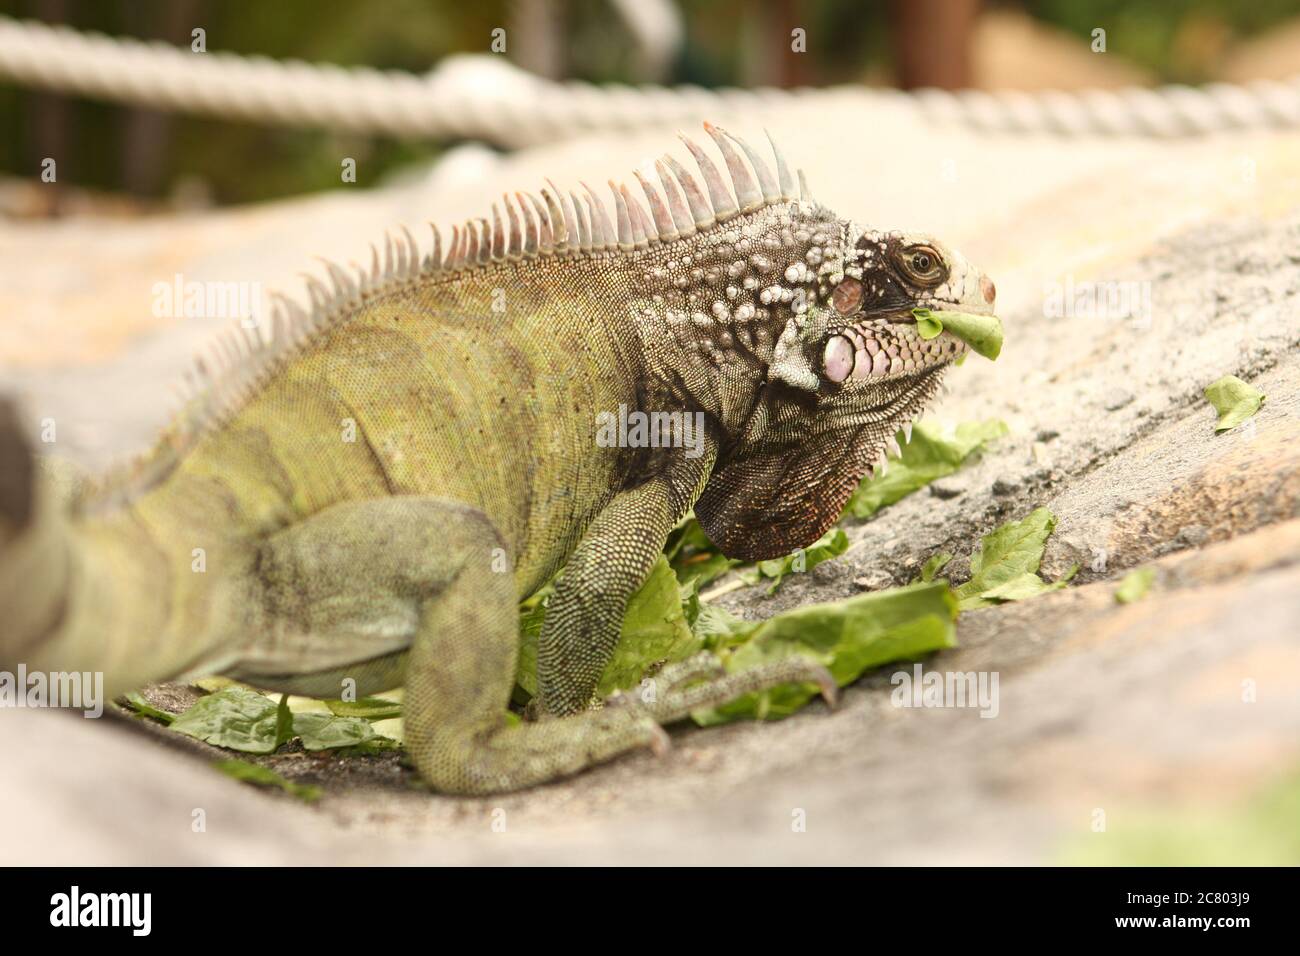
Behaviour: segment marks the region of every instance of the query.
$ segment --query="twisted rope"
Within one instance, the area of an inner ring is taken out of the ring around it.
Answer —
[[[161,43],[83,33],[64,27],[0,17],[0,77],[40,88],[156,108],[265,123],[407,137],[466,137],[515,146],[564,139],[584,131],[628,129],[654,123],[679,123],[705,116],[754,115],[793,101],[835,100],[841,107],[865,112],[902,103],[932,122],[958,124],[985,131],[1050,132],[1067,135],[1128,135],[1174,137],[1256,128],[1300,127],[1300,77],[1242,85],[1179,86],[1044,93],[921,90],[912,93],[856,88],[786,90],[637,87],[549,81],[524,73],[497,56],[455,56],[425,75],[289,61],[219,52],[199,54]]]

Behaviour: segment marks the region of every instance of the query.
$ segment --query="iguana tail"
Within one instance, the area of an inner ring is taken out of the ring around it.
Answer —
[[[62,463],[35,456],[16,403],[0,396],[0,671],[15,673],[19,663],[29,672],[96,672],[104,674],[104,686],[112,696],[180,672],[202,651],[202,636],[180,641],[167,640],[174,631],[174,564],[148,535],[130,503],[94,518],[76,517],[68,504],[74,493]]]
[[[14,402],[0,397],[0,617],[0,668],[12,671],[12,665],[24,660],[58,627],[70,576],[65,528],[52,512],[53,489],[39,487],[41,475]]]

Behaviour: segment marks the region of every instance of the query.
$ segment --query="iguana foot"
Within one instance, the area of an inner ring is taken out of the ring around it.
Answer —
[[[749,693],[770,689],[787,684],[808,683],[816,684],[821,695],[828,705],[834,707],[838,700],[838,687],[832,675],[824,666],[808,658],[795,656],[734,673],[722,674],[720,662],[714,668],[708,668],[696,657],[667,669],[654,680],[662,685],[662,692],[649,695],[643,691],[640,696],[647,712],[659,723],[663,724],[686,718],[692,711],[722,705]]]
[[[710,652],[705,651],[685,660],[667,665],[655,675],[648,678],[668,693],[702,680],[715,680],[724,676],[726,672],[719,658]]]

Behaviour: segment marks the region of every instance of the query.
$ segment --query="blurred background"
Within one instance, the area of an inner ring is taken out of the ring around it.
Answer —
[[[188,47],[192,24],[204,24],[208,50],[424,73],[450,54],[487,52],[493,28],[506,27],[509,39],[505,57],[544,77],[590,81],[748,87],[853,84],[909,88],[1070,89],[1283,78],[1300,72],[1300,0],[878,0],[697,0],[540,0],[468,4],[405,0],[361,4],[350,0],[278,0],[274,3],[156,0],[110,3],[93,0],[0,0],[0,14]],[[93,208],[100,215],[254,202],[338,186],[338,155],[359,158],[359,185],[376,185],[401,167],[436,155],[450,144],[269,127],[127,107],[2,84],[0,94],[0,212],[26,219]],[[60,155],[60,188],[27,189],[9,178],[31,179],[43,156]],[[796,26],[816,36],[815,55],[792,54],[790,36]],[[1107,27],[1105,56],[1095,55],[1093,30]]]

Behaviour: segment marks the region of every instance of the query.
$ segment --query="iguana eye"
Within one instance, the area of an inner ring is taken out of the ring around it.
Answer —
[[[909,279],[920,285],[931,286],[939,284],[946,274],[939,254],[931,247],[923,245],[915,245],[904,248],[899,256],[900,266]]]

